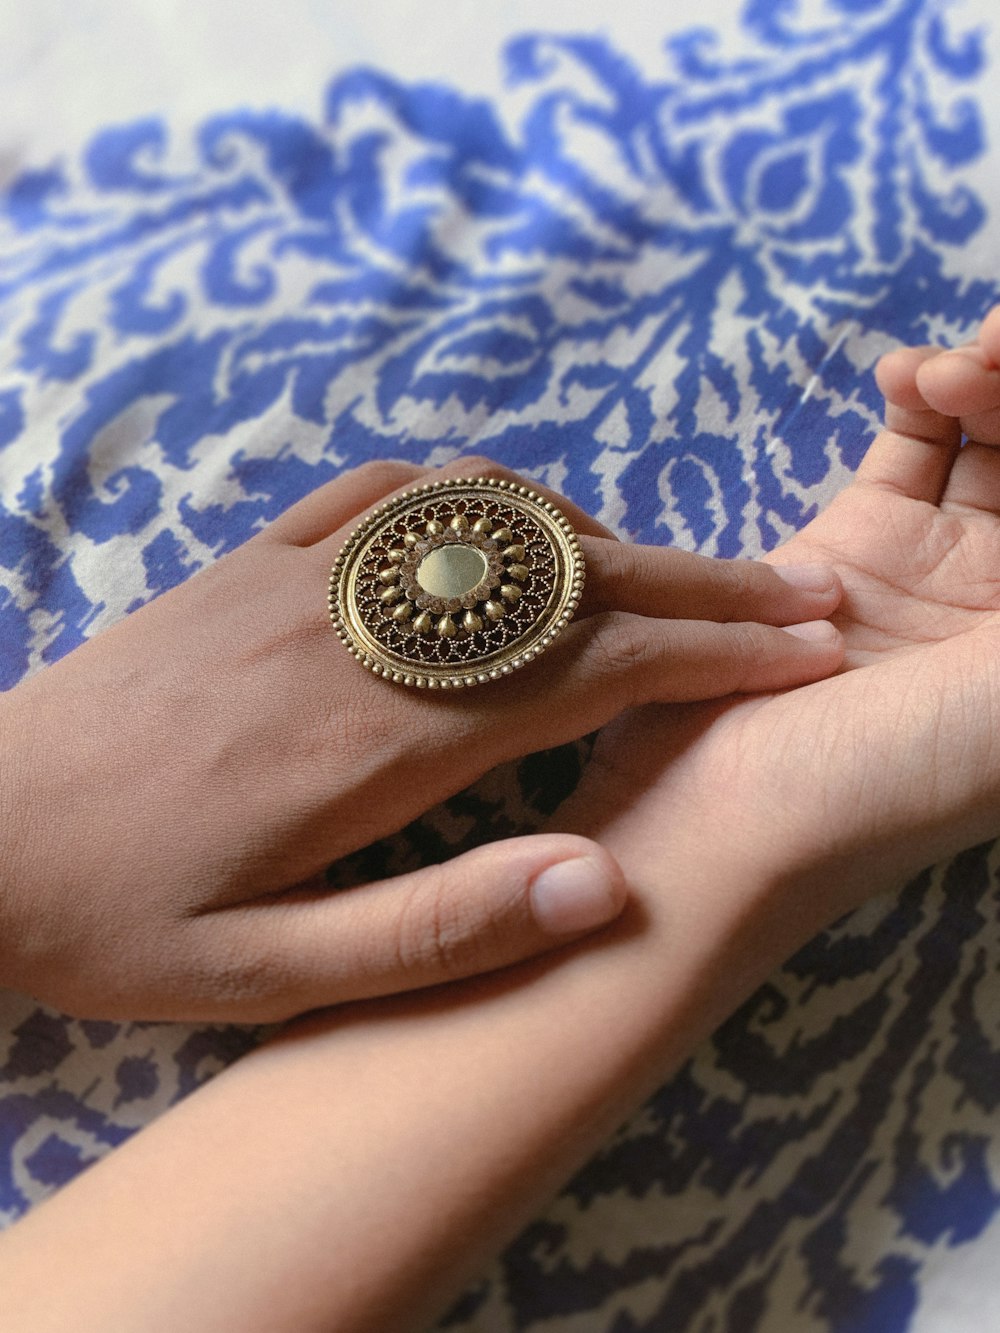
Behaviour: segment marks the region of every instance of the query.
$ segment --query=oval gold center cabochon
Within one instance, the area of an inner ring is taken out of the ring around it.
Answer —
[[[480,551],[470,547],[457,545],[449,545],[430,551],[420,563],[416,571],[417,582],[429,594],[446,599],[461,597],[470,592],[482,582],[488,570],[488,561]]]

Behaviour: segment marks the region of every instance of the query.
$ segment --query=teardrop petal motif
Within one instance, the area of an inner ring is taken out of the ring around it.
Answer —
[[[578,608],[585,570],[580,543],[568,522],[549,500],[521,486],[490,478],[446,479],[405,491],[379,507],[350,534],[330,572],[328,606],[334,629],[355,659],[385,681],[429,688],[466,687],[501,678],[535,660],[564,628]],[[454,567],[464,547],[479,554],[483,566],[479,583],[457,582],[434,590],[418,573],[436,553],[455,552]]]

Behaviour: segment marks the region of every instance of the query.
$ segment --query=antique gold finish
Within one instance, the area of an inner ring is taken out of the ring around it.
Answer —
[[[415,572],[416,581],[424,591],[440,598],[464,597],[481,583],[488,572],[488,560],[481,550],[459,543],[452,543],[432,549],[421,561]]]
[[[336,632],[351,654],[370,671],[396,683],[425,688],[461,688],[502,678],[533,660],[549,646],[570,621],[579,604],[584,578],[583,556],[577,536],[557,507],[527,487],[490,478],[446,479],[409,490],[379,506],[350,536],[330,571],[329,612]]]

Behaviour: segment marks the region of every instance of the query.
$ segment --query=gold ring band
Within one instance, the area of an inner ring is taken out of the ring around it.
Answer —
[[[351,533],[332,568],[329,583],[329,613],[337,635],[360,664],[393,683],[422,688],[458,689],[501,679],[538,657],[567,626],[579,604],[585,575],[583,555],[577,535],[558,508],[529,487],[491,478],[441,479],[404,492],[379,506]]]

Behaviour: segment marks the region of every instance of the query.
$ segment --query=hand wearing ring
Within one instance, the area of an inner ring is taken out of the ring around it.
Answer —
[[[494,843],[446,863],[332,895],[324,882],[326,865],[394,831],[501,762],[584,735],[632,705],[777,689],[826,676],[842,659],[839,638],[822,620],[836,607],[840,589],[833,575],[807,568],[783,578],[772,568],[620,543],[574,505],[484,460],[464,458],[439,473],[397,463],[370,464],[315,491],[238,549],[0,698],[4,812],[15,834],[0,895],[0,972],[6,983],[81,1015],[267,1021],[337,1002],[422,986],[505,965],[569,939],[616,914],[626,892],[610,857],[584,838],[555,835]],[[330,568],[367,512],[415,488],[477,477],[505,504],[525,487],[564,515],[588,569],[582,598],[571,568],[541,660],[519,640],[517,601],[534,606],[548,586],[544,550],[486,499],[457,512],[483,539],[442,538],[430,514],[375,560],[385,622],[413,630],[392,643],[419,644],[430,666],[464,652],[488,621],[531,669],[476,668],[477,688],[405,688],[352,662],[332,633],[325,604]],[[467,568],[447,557],[438,572],[425,558],[450,546],[468,551]]]

